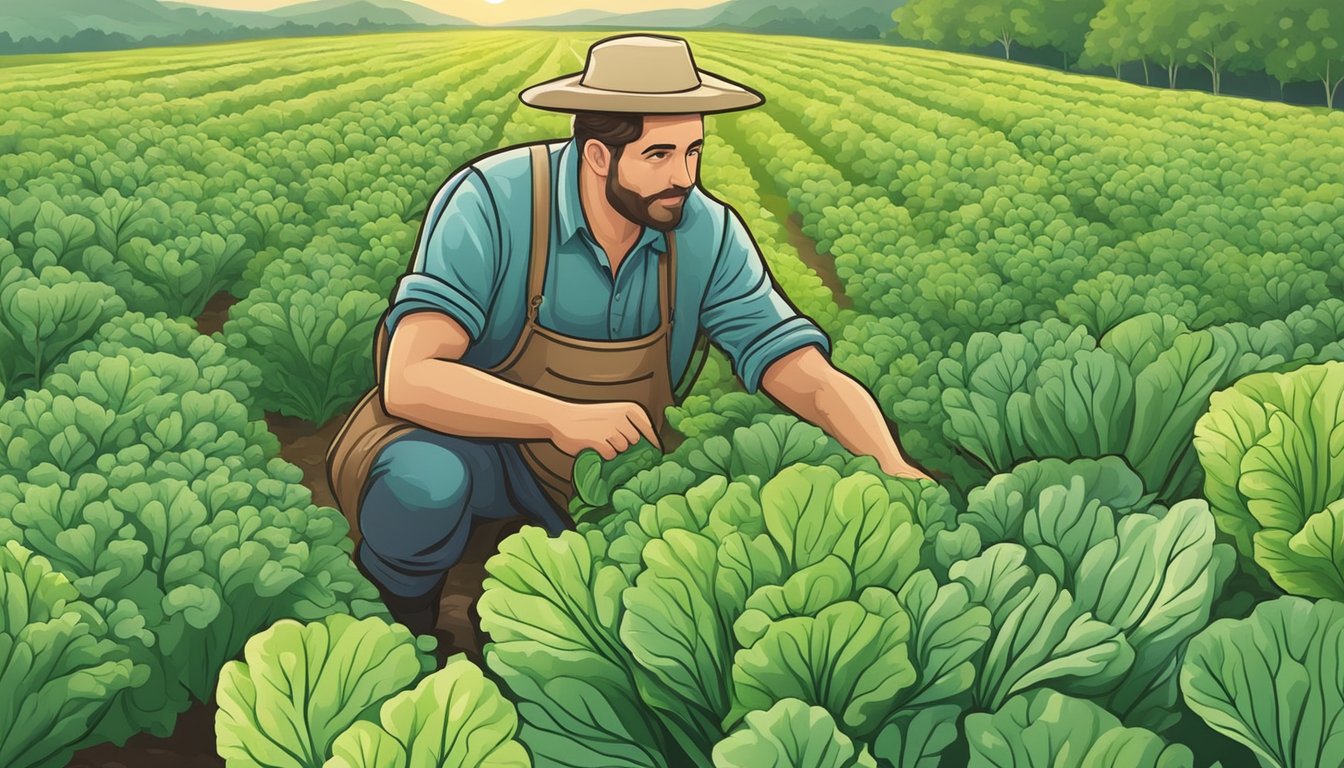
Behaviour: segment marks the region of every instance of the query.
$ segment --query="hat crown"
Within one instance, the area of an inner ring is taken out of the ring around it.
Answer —
[[[685,40],[642,36],[629,36],[605,41],[591,47],[583,75],[579,82],[585,87],[609,91],[656,93],[672,93],[691,90],[700,86],[702,82],[695,68],[689,48]]]

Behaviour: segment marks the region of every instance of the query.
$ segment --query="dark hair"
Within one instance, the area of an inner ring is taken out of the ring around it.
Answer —
[[[588,112],[579,111],[574,114],[573,125],[573,135],[580,153],[589,139],[594,139],[609,147],[613,153],[613,162],[618,161],[625,146],[642,136],[644,128],[644,116],[636,113]]]

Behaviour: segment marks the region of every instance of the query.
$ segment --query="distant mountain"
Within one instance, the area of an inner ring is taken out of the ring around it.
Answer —
[[[57,39],[88,29],[128,35],[134,38],[179,34],[194,30],[225,31],[240,27],[271,28],[287,23],[316,26],[323,23],[358,24],[362,18],[375,25],[475,26],[467,20],[440,13],[407,0],[316,0],[265,12],[241,11],[211,8],[180,2],[160,2],[156,0],[0,0],[0,31],[8,32],[11,38]]]
[[[198,9],[168,6],[153,0],[15,0],[0,3],[0,31],[7,31],[13,39],[29,36],[40,39],[64,37],[89,28],[138,36],[170,34],[195,29],[218,30],[234,26],[229,22]]]
[[[282,25],[286,20],[275,16],[270,12],[245,11],[201,6],[180,2],[173,2],[169,0],[161,0],[160,4],[165,7],[190,10],[215,17],[234,27],[242,27],[267,28]]]
[[[335,7],[315,8],[306,12],[298,12],[281,15],[277,11],[291,9],[276,9],[270,13],[286,20],[301,24],[319,24],[324,22],[339,23],[359,23],[361,18],[375,24],[412,25],[418,23],[405,13],[397,9],[380,7],[366,0],[352,0]],[[304,3],[291,8],[299,8],[310,5],[329,5],[325,3]]]
[[[891,14],[905,0],[827,0],[823,3],[812,0],[727,0],[722,3],[699,9],[675,9],[630,13],[612,13],[589,9],[531,19],[510,26],[586,26],[678,29],[717,29],[835,37],[876,39],[886,36],[895,23]]]
[[[731,1],[700,9],[669,9],[629,13],[617,13],[592,9],[579,10],[512,23],[505,26],[618,26],[656,28],[691,28],[707,25],[725,6],[730,5]]]
[[[313,28],[326,23],[376,28],[426,26],[477,27],[466,19],[440,13],[410,0],[313,0],[264,12],[220,9],[166,0],[0,0],[0,30],[15,42],[28,37],[41,41],[69,37],[86,30],[81,38],[102,33],[121,36],[122,45],[149,37],[163,38],[218,39],[257,35],[242,28],[269,30],[287,24]],[[631,13],[611,13],[590,8],[498,26],[587,27],[615,27],[633,29],[722,29],[753,32],[872,39],[893,36],[891,12],[906,0],[729,0],[700,9],[669,9]],[[299,34],[287,26],[285,34]]]
[[[432,25],[476,26],[475,24],[462,18],[447,15],[407,0],[314,0],[294,5],[286,6],[269,11],[271,15],[295,20],[312,18],[321,13],[321,21],[332,21],[338,23],[344,20],[357,21],[361,13],[375,23],[405,23],[401,19],[409,19],[409,23]],[[390,19],[385,22],[379,20],[383,18]]]

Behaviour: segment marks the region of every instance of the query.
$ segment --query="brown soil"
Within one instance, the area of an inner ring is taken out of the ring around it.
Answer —
[[[832,291],[837,305],[842,309],[853,309],[853,300],[846,294],[844,284],[837,274],[834,257],[829,254],[822,254],[818,252],[815,241],[803,232],[800,217],[796,212],[790,211],[785,220],[785,228],[789,242],[798,253],[801,261],[816,272],[826,286]]]
[[[836,305],[842,309],[853,308],[853,300],[846,294],[844,283],[837,274],[834,257],[829,254],[818,253],[816,242],[803,232],[800,215],[791,209],[787,199],[775,192],[763,181],[758,179],[757,192],[764,207],[782,220],[789,244],[796,250],[801,261],[818,275],[826,287],[832,292]]]
[[[237,303],[240,299],[227,291],[220,291],[209,299],[202,312],[197,319],[198,331],[205,336],[220,331],[224,323],[228,318],[228,314],[230,307]]]
[[[225,762],[215,753],[214,716],[217,708],[213,698],[208,702],[195,704],[179,716],[173,734],[165,738],[157,738],[143,733],[134,735],[121,747],[106,743],[77,751],[66,768],[223,768]]]

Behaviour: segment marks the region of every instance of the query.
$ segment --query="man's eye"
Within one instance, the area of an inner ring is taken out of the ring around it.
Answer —
[[[665,152],[660,151],[654,153],[653,157],[657,159],[661,159],[668,154]]]

